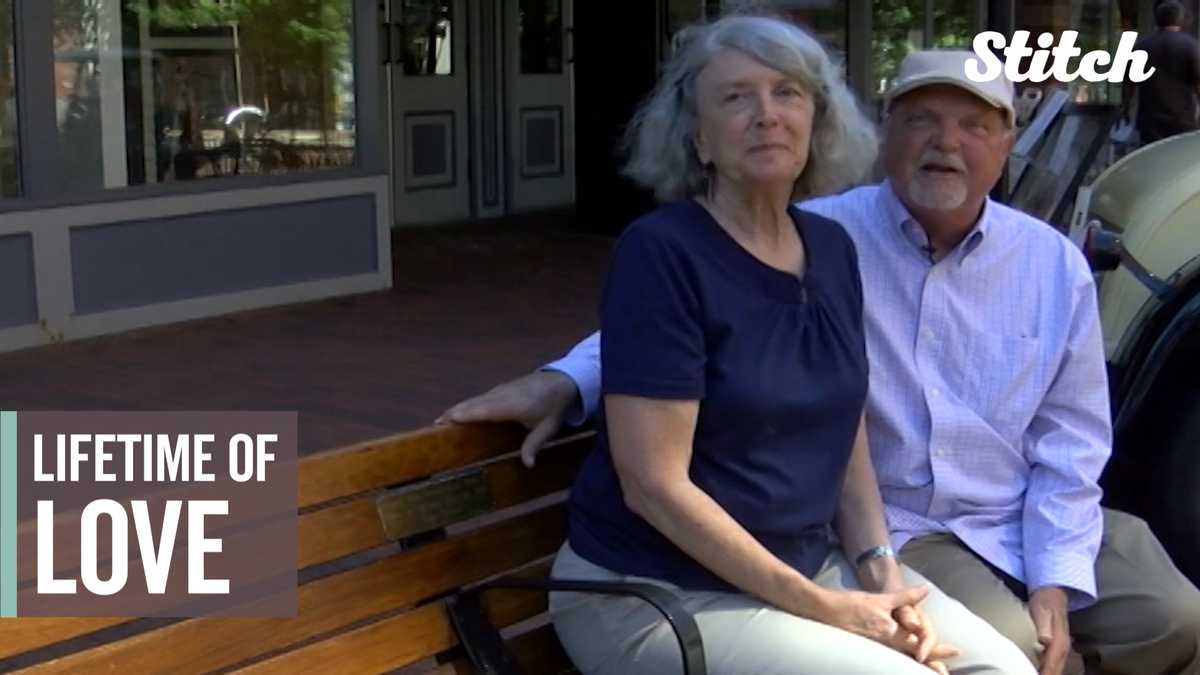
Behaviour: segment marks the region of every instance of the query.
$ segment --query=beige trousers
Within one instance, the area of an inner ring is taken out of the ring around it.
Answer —
[[[857,635],[779,610],[745,594],[683,591],[660,580],[623,576],[592,564],[564,545],[554,563],[554,577],[609,581],[647,581],[673,590],[695,617],[701,632],[709,674],[717,675],[931,675],[931,671],[904,654]],[[681,654],[672,630],[660,614],[637,598],[563,593],[550,595],[550,608],[557,634],[574,663],[583,675],[673,675],[681,672]],[[960,648],[964,653],[947,664],[956,675],[1034,675],[1034,668],[1013,644],[948,596],[933,588],[923,606],[944,641]],[[833,553],[813,581],[827,588],[859,589],[856,578],[841,553]],[[906,580],[913,585],[929,584],[917,574],[905,569]]]
[[[1105,509],[1103,539],[1096,566],[1098,601],[1094,606],[1069,614],[1074,650],[1082,656],[1089,674],[1124,675],[1200,675],[1200,592],[1178,571],[1144,521],[1126,513]],[[1024,585],[980,559],[952,535],[933,535],[908,542],[900,553],[901,560],[1011,639],[1036,664],[1040,652],[1036,632],[1026,606]]]

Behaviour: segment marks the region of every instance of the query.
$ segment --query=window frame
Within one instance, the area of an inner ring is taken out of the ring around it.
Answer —
[[[13,12],[18,150],[19,196],[0,199],[0,213],[4,213],[94,203],[103,203],[163,197],[195,195],[307,183],[326,182],[388,174],[388,144],[378,140],[387,136],[384,124],[384,73],[378,58],[380,37],[378,7],[376,0],[351,0],[355,111],[355,161],[353,166],[333,169],[302,170],[280,175],[258,176],[229,176],[163,183],[151,183],[79,192],[61,191],[55,187],[60,161],[56,152],[33,152],[34,148],[55,148],[59,140],[55,111],[55,82],[53,37],[54,3],[43,0],[13,0]]]

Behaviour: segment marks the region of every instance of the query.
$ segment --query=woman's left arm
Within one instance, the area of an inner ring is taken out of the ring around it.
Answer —
[[[861,415],[835,518],[835,525],[846,558],[853,567],[862,553],[876,547],[888,546],[890,541],[877,479],[872,462],[865,427],[865,418]],[[854,569],[865,591],[888,592],[907,588],[894,555],[875,558]]]
[[[861,415],[835,519],[835,525],[846,558],[855,569],[857,577],[864,590],[876,592],[892,592],[908,588],[895,555],[875,557],[861,565],[856,565],[859,555],[875,547],[888,546],[890,540],[880,492],[870,453],[864,418]],[[949,645],[940,644],[931,623],[919,607],[908,606],[896,609],[894,617],[901,626],[910,633],[909,639],[919,641],[916,659],[940,672],[947,672],[942,660],[957,655],[958,650]]]

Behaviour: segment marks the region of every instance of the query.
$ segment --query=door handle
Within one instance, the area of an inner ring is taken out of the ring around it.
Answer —
[[[403,25],[397,21],[384,21],[379,24],[380,37],[379,42],[382,65],[401,65],[403,51]]]
[[[390,65],[393,61],[393,50],[392,39],[393,33],[390,22],[381,22],[379,25],[379,39],[378,43],[381,56],[380,61],[381,65]]]

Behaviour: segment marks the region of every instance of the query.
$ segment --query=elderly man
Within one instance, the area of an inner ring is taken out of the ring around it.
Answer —
[[[801,207],[841,222],[854,239],[861,263],[870,372],[868,432],[895,549],[900,558],[1016,642],[1044,675],[1063,673],[1073,645],[1095,671],[1134,675],[1200,673],[1200,593],[1180,574],[1142,520],[1100,507],[1097,480],[1110,452],[1111,430],[1096,294],[1089,269],[1078,250],[1047,224],[988,199],[1014,142],[1011,82],[974,83],[963,75],[968,52],[928,51],[909,55],[885,100],[884,183],[805,203]],[[523,449],[527,462],[576,406],[576,422],[594,412],[600,397],[599,335],[593,335],[556,364],[449,409],[443,422],[518,419],[533,429]]]

